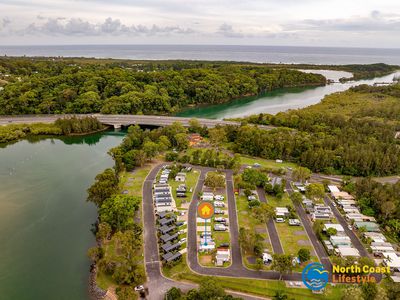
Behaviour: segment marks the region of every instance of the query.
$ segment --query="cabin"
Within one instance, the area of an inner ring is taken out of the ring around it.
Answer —
[[[350,237],[346,236],[340,236],[334,235],[336,236],[331,236],[330,239],[331,244],[336,247],[341,246],[346,246],[350,247],[352,245]]]
[[[334,250],[337,255],[343,257],[349,257],[347,256],[356,257],[360,257],[359,251],[355,248],[347,246],[343,247],[339,247]]]
[[[170,241],[172,241],[178,239],[179,235],[180,234],[176,233],[172,235],[168,234],[165,234],[160,237],[160,239],[164,244]]]
[[[180,259],[182,256],[183,255],[179,252],[173,253],[169,252],[165,254],[162,257],[163,261],[167,263],[170,262],[176,261]]]
[[[337,234],[335,235],[345,235],[345,231],[342,225],[338,224],[327,223],[325,224],[324,225],[323,231],[328,231],[328,229],[332,228],[336,230]]]
[[[378,224],[373,222],[355,222],[354,225],[357,229],[364,228],[368,232],[380,232],[380,229]]]
[[[159,222],[160,226],[170,225],[174,223],[175,223],[175,218],[162,218],[164,219],[160,219]]]
[[[299,220],[297,219],[289,219],[289,225],[292,226],[300,226],[301,224]]]
[[[217,248],[217,251],[215,259],[215,265],[218,266],[223,266],[225,262],[229,262],[230,260],[230,249],[228,248]]]
[[[173,244],[170,242],[167,243],[161,246],[162,249],[165,253],[170,252],[177,250],[179,250],[181,245],[179,242],[178,242],[174,244]]]
[[[288,208],[284,207],[276,207],[275,209],[275,213],[276,217],[285,217],[289,216],[289,212]]]
[[[179,172],[175,177],[175,181],[180,182],[185,182],[186,180],[186,173],[182,172]]]
[[[158,230],[159,230],[162,235],[163,233],[163,235],[171,232],[175,230],[176,228],[176,226],[169,226],[165,225],[158,228]]]

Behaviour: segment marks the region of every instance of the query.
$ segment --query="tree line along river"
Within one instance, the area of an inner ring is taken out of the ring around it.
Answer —
[[[109,131],[84,137],[72,137],[25,140],[0,147],[0,299],[14,299],[18,300],[33,299],[66,299],[88,299],[87,288],[89,269],[89,261],[86,255],[87,249],[93,245],[95,241],[90,229],[97,216],[95,207],[86,201],[86,190],[100,171],[113,165],[111,158],[107,155],[107,151],[121,142],[124,134]],[[187,109],[177,115],[188,117],[223,118],[236,117],[263,112],[273,113],[317,103],[327,94],[344,90],[355,84],[391,81],[393,74],[385,77],[351,83],[336,83],[322,87],[283,89],[262,96],[239,99],[225,104]],[[346,74],[339,72],[329,72],[324,74],[336,80]]]

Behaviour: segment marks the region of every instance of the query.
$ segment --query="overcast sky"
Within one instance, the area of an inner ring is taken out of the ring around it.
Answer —
[[[247,45],[290,45],[313,46],[375,47],[400,48],[400,0],[235,0],[76,0],[0,0],[0,45],[67,44],[224,44]]]

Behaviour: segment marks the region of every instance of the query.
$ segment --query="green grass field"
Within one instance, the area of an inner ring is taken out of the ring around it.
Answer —
[[[338,300],[342,298],[344,289],[344,285],[327,286],[324,294],[313,294],[310,290],[303,288],[288,288],[283,281],[239,278],[227,277],[216,277],[219,284],[225,289],[245,293],[253,294],[258,296],[272,298],[278,290],[286,293],[289,299],[303,300],[306,299],[313,299]],[[186,254],[184,254],[181,262],[171,268],[165,267],[163,269],[163,273],[165,276],[175,280],[193,282],[199,284],[204,276],[192,272],[188,267],[186,263]]]
[[[289,162],[286,162],[278,163],[274,160],[269,160],[256,157],[252,157],[244,155],[241,155],[240,158],[241,164],[244,164],[252,166],[255,163],[259,163],[262,167],[275,169],[286,168],[286,167],[295,168],[297,167],[297,164]]]

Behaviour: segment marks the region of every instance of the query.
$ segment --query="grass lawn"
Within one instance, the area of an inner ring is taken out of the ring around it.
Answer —
[[[182,203],[185,202],[189,202],[191,201],[193,192],[190,192],[190,189],[194,190],[198,180],[200,173],[198,170],[194,169],[190,172],[187,172],[185,184],[187,189],[186,197],[184,197],[180,198],[176,196],[176,188],[181,184],[183,184],[183,182],[177,182],[173,179],[168,180],[168,184],[171,186],[172,190],[173,196],[175,200],[177,208],[181,207]]]
[[[276,228],[279,235],[282,246],[285,254],[297,255],[297,252],[302,248],[309,249],[312,253],[313,249],[312,245],[307,235],[304,228],[301,226],[289,226],[287,222],[283,223],[276,223]],[[315,256],[311,256],[311,261],[317,262],[318,258]],[[301,245],[301,241],[307,242],[307,245]],[[300,232],[304,232],[303,234],[299,234]]]
[[[278,169],[287,167],[296,168],[298,164],[287,162],[278,163],[274,160],[269,160],[256,157],[252,157],[244,155],[240,155],[240,160],[241,164],[244,164],[252,166],[255,162],[259,164],[263,167],[275,169]]]
[[[302,288],[288,288],[283,281],[238,278],[226,277],[216,277],[218,282],[223,288],[238,292],[247,293],[270,298],[274,296],[277,291],[282,291],[286,293],[289,299],[293,298],[297,300],[312,299],[339,300],[343,296],[344,286],[342,285],[336,285],[335,287],[327,286],[325,293],[320,295],[312,293],[310,290]],[[187,281],[196,283],[200,283],[204,276],[191,272],[186,263],[186,254],[184,254],[181,262],[171,268],[165,267],[163,269],[164,276],[180,281]]]
[[[278,198],[274,196],[267,194],[266,195],[267,203],[275,207],[285,207],[288,205],[294,206],[292,204],[292,202],[288,194],[286,192],[281,199]]]

